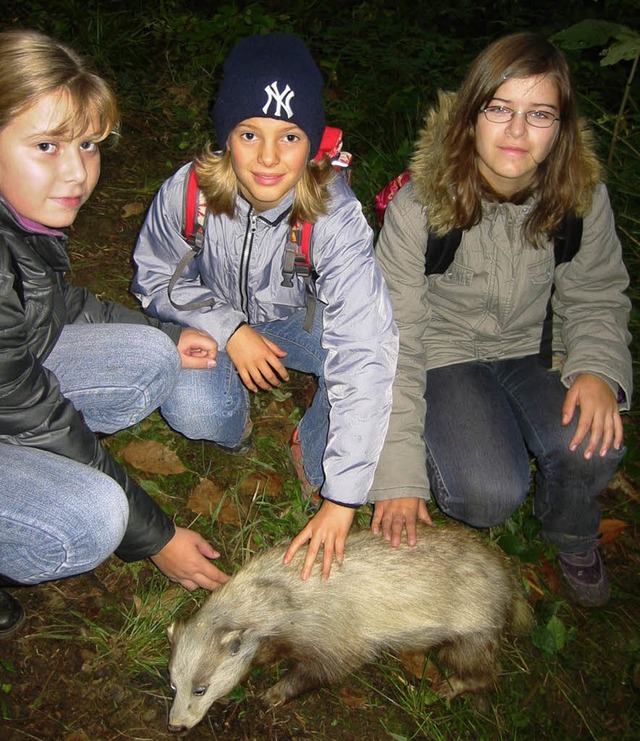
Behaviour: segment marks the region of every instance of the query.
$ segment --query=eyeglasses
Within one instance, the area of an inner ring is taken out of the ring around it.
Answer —
[[[527,123],[532,126],[539,128],[550,128],[555,122],[561,120],[550,112],[542,110],[516,111],[505,106],[488,106],[480,110],[489,122],[496,123],[507,123],[511,121],[516,114],[523,114]]]

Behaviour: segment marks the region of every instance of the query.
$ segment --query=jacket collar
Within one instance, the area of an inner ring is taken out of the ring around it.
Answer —
[[[258,219],[270,226],[276,226],[289,217],[292,211],[293,199],[293,191],[290,191],[278,205],[257,215]],[[241,218],[247,218],[255,214],[255,210],[251,203],[239,192],[236,204],[236,215]]]

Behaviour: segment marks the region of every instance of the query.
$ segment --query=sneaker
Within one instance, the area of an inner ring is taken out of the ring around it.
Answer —
[[[3,589],[0,589],[0,639],[10,636],[19,628],[23,621],[25,616],[24,610],[19,602],[10,594]]]
[[[299,436],[298,427],[296,427],[293,432],[290,444],[290,449],[294,467],[302,488],[302,492],[305,497],[311,500],[312,504],[316,505],[320,502],[319,487],[311,485],[308,481],[304,470],[303,457]]]
[[[604,605],[610,597],[610,589],[606,569],[603,563],[600,552],[596,547],[585,552],[577,554],[559,554],[558,559],[565,582],[573,601],[580,605],[587,607],[595,607]]]
[[[252,420],[249,420],[244,429],[240,441],[234,446],[230,447],[215,443],[221,450],[228,454],[235,455],[245,455],[251,449],[252,443],[252,438],[253,424]]]

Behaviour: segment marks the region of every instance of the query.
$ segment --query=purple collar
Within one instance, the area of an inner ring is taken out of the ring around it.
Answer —
[[[65,232],[59,229],[51,228],[29,219],[21,215],[8,203],[4,200],[5,203],[20,225],[28,231],[35,233],[53,236],[64,236]]]

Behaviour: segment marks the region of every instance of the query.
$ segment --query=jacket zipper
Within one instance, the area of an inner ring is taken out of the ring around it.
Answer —
[[[249,266],[254,235],[257,227],[257,215],[251,210],[248,217],[247,228],[245,232],[244,241],[242,252],[240,270],[240,284],[239,286],[242,312],[249,321],[249,302],[248,279]]]

